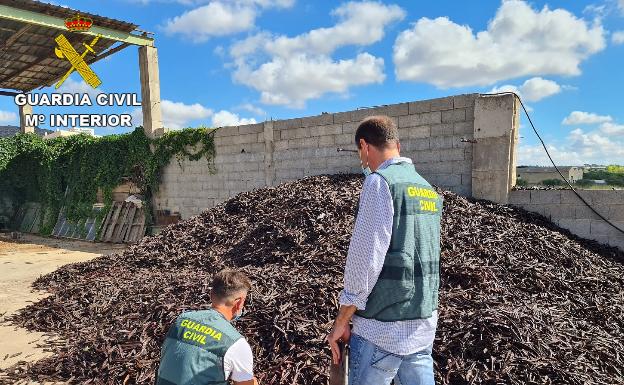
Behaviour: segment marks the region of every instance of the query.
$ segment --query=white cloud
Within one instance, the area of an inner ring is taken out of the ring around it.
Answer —
[[[0,124],[16,124],[18,120],[18,116],[15,112],[5,111],[0,110]]]
[[[620,44],[624,44],[624,30],[620,31],[617,31],[612,34],[612,43],[617,45]]]
[[[233,126],[258,123],[255,119],[251,118],[240,118],[237,114],[224,110],[215,113],[212,118],[212,127],[218,127]]]
[[[572,111],[567,117],[563,119],[562,124],[567,125],[597,124],[602,123],[611,122],[613,117],[609,116],[598,115],[594,113],[590,113],[581,111]]]
[[[214,127],[249,124],[256,123],[256,120],[252,118],[241,118],[237,114],[224,110],[214,113],[212,109],[206,107],[198,103],[191,104],[187,104],[180,102],[175,102],[168,100],[162,100],[161,105],[164,126],[169,129],[176,130],[188,127],[194,121],[211,118],[213,128]],[[139,107],[131,112],[133,125],[137,126],[142,124],[142,112]]]
[[[171,129],[180,129],[188,126],[191,121],[211,117],[214,112],[210,109],[205,107],[198,103],[188,105],[181,102],[175,102],[168,100],[161,100],[161,108],[164,127]],[[132,121],[135,126],[142,124],[142,112],[140,108],[138,108],[132,111]]]
[[[619,4],[618,2],[620,8],[623,13],[624,13],[624,0],[619,0]]]
[[[620,164],[624,163],[624,138],[615,138],[605,135],[598,131],[586,132],[578,128],[570,132],[564,143],[558,143],[555,145],[547,145],[548,150],[553,159],[558,166],[593,164]],[[519,164],[524,165],[539,165],[548,166],[552,165],[541,145],[525,145],[521,144],[518,149],[518,154]]]
[[[381,40],[388,25],[403,18],[405,14],[402,9],[394,5],[387,6],[376,2],[349,2],[333,10],[331,14],[339,19],[333,27],[315,29],[303,34],[293,37],[260,33],[238,42],[231,47],[230,54],[233,58],[235,70],[233,76],[235,81],[260,91],[262,103],[286,105],[293,107],[303,107],[307,100],[319,97],[326,93],[346,94],[351,86],[380,83],[386,78],[383,72],[384,61],[366,52],[361,52],[353,58],[337,60],[330,56],[339,48],[347,46],[366,46]]]
[[[255,21],[262,8],[275,7],[285,8],[293,5],[294,0],[235,0],[231,1],[215,0],[186,12],[167,21],[164,30],[169,34],[181,34],[196,42],[203,42],[214,36],[224,36],[250,30],[255,26]]]
[[[393,55],[397,79],[430,83],[442,88],[469,86],[486,86],[501,80],[524,76],[551,75],[579,75],[581,71],[579,66],[582,61],[605,47],[605,32],[599,21],[594,21],[593,26],[563,9],[550,10],[547,6],[537,12],[525,1],[510,0],[503,1],[494,18],[489,22],[487,30],[474,33],[469,26],[459,25],[444,17],[434,19],[420,18],[411,28],[400,33],[395,42]]]
[[[606,122],[600,125],[600,131],[606,134],[611,135],[623,135],[624,137],[624,125],[611,123],[612,122]]]
[[[244,110],[250,112],[255,115],[260,116],[264,116],[267,114],[265,110],[250,103],[246,103],[241,105],[236,109]]]
[[[558,93],[562,91],[562,87],[554,81],[541,78],[542,77],[535,77],[525,81],[522,85],[518,86],[510,85],[504,85],[500,87],[495,87],[490,91],[491,93],[504,92],[514,92],[520,96],[524,101],[535,102]]]

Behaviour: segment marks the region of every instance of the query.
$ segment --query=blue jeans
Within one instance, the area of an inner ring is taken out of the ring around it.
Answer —
[[[396,355],[386,351],[357,335],[352,334],[350,341],[349,385],[390,385],[394,378],[395,385],[435,385],[433,370],[432,345],[423,350],[409,355]]]

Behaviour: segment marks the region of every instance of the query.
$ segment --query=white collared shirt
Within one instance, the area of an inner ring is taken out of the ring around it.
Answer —
[[[365,179],[360,198],[359,209],[348,252],[344,277],[344,290],[340,293],[339,301],[341,305],[354,305],[360,310],[365,309],[367,299],[376,283],[383,266],[391,238],[394,211],[393,203],[388,184],[379,174],[372,173]],[[429,318],[404,321],[385,322],[353,316],[353,332],[384,350],[397,355],[408,355],[422,350],[433,343],[437,324],[437,311]],[[413,163],[410,158],[397,157],[384,161],[378,169],[383,169],[392,164],[403,162]]]

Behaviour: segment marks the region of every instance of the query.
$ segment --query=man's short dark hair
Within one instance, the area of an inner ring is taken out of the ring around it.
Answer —
[[[360,139],[364,139],[368,143],[378,148],[382,149],[386,148],[390,145],[399,141],[398,130],[393,120],[387,116],[370,116],[363,120],[358,127],[355,134],[355,141],[358,148],[360,148]]]
[[[228,303],[235,298],[236,295],[248,292],[251,288],[251,283],[248,277],[242,272],[229,269],[225,269],[216,274],[213,278],[212,285],[212,294],[215,300],[222,302]]]

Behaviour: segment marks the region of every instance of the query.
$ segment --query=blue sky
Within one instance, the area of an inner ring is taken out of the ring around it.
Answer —
[[[580,1],[449,1],[427,2],[404,1],[362,2],[279,0],[61,0],[60,5],[136,23],[140,29],[154,33],[159,54],[163,115],[167,126],[174,128],[203,125],[216,126],[351,110],[360,107],[419,100],[464,93],[512,89],[520,93],[558,164],[611,163],[624,164],[624,113],[622,91],[624,83],[624,0]],[[104,92],[140,92],[137,48],[131,47],[94,65]],[[531,129],[523,120],[519,152],[520,164],[549,164]],[[139,124],[141,114],[133,107],[37,108],[38,113],[129,112]],[[0,98],[0,124],[17,124],[17,110],[11,98]],[[84,92],[89,89],[75,73],[63,87],[68,92]],[[124,132],[118,129],[96,129],[97,135]]]

